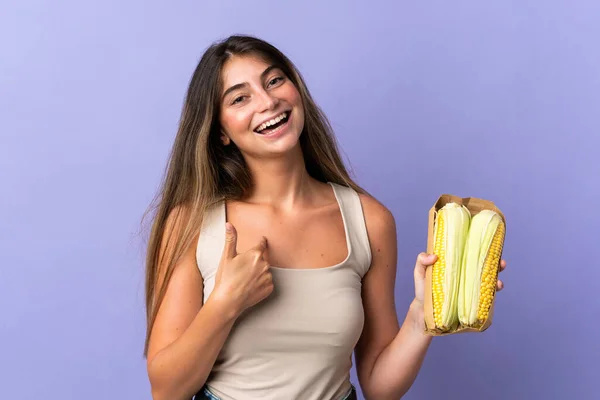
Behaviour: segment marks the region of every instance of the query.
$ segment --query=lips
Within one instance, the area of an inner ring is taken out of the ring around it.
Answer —
[[[264,121],[254,129],[254,133],[255,132],[259,134],[264,134],[275,129],[280,126],[284,124],[288,121],[290,115],[290,111],[285,111],[277,115]]]
[[[284,120],[282,120],[278,123],[264,129],[259,133],[255,132],[256,135],[267,140],[275,140],[285,135],[289,131],[293,118],[293,114],[290,113],[288,117]]]

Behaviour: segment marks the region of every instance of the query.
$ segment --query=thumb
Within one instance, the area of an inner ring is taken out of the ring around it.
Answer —
[[[434,264],[437,259],[437,255],[430,253],[430,254],[423,252],[418,255],[417,263],[418,262],[421,266],[426,267]]]
[[[223,253],[224,258],[229,259],[233,259],[237,254],[236,248],[237,242],[237,232],[235,228],[231,223],[227,222],[226,225],[226,231],[225,244],[224,248]]]
[[[421,281],[425,279],[426,275],[426,270],[429,266],[434,264],[437,259],[437,255],[433,254],[429,254],[424,252],[418,254],[415,266],[414,273],[414,277],[416,281]]]

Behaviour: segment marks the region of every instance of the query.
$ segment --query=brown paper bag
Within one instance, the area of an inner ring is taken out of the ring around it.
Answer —
[[[496,212],[500,215],[506,226],[506,220],[504,214],[497,208],[493,202],[487,200],[471,197],[463,198],[449,194],[442,194],[429,211],[427,246],[427,253],[433,254],[434,229],[435,215],[438,210],[448,203],[453,202],[466,207],[473,216],[485,209],[492,210]],[[430,266],[426,271],[425,293],[424,306],[426,333],[435,336],[442,336],[456,333],[473,332],[482,332],[489,328],[492,323],[495,299],[495,295],[490,307],[490,311],[487,319],[480,328],[463,327],[459,325],[456,330],[448,332],[441,332],[435,328],[433,313],[432,290],[432,269]]]

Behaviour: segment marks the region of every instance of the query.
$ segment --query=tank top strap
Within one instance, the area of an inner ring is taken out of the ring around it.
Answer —
[[[209,207],[203,218],[196,251],[196,263],[205,282],[214,282],[214,277],[218,268],[225,242],[225,228],[226,218],[224,201],[221,201]],[[212,286],[208,291],[212,291]],[[207,292],[206,286],[204,291]]]
[[[353,188],[330,182],[328,182],[332,187],[340,206],[340,210],[346,226],[347,238],[350,242],[352,257],[357,272],[361,278],[366,274],[370,267],[372,256],[362,204],[359,195]]]

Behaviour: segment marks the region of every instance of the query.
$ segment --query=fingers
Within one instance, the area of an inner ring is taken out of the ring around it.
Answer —
[[[226,233],[225,244],[223,252],[223,256],[228,259],[233,259],[237,254],[236,248],[237,244],[237,232],[235,228],[231,223],[227,222],[226,225]]]
[[[262,293],[261,297],[265,297],[269,295],[273,291],[274,287],[273,278],[272,274],[270,271],[270,265],[266,262],[262,262],[262,269],[260,270],[260,274],[257,281],[257,289]]]
[[[418,254],[414,270],[414,276],[415,280],[421,281],[425,279],[426,273],[426,269],[430,266],[434,264],[437,259],[437,255],[433,254],[429,254],[424,252]]]
[[[265,298],[269,296],[274,290],[274,286],[272,283],[272,282],[262,286],[261,293],[262,291],[262,293],[261,297]]]
[[[504,287],[504,285],[503,281],[499,280],[497,280],[496,289],[497,291],[501,291]],[[506,268],[507,264],[508,263],[504,260],[501,260],[499,268],[499,272],[501,272]]]
[[[267,246],[267,238],[264,236],[262,236],[261,240],[260,240],[258,245],[257,248],[259,250],[262,252],[263,252],[266,250]]]
[[[501,272],[502,271],[506,268],[507,264],[505,260],[501,260],[499,267],[499,271]]]
[[[261,272],[262,274],[269,273],[270,273],[270,265],[266,262],[264,262],[264,264],[263,268]]]
[[[258,285],[259,290],[260,290],[264,291],[264,295],[266,296],[270,294],[274,289],[274,286],[272,274],[268,272],[261,277],[259,287]]]
[[[433,254],[430,254],[423,252],[418,255],[417,260],[417,264],[425,267],[428,266],[433,265],[437,259],[437,255]]]
[[[263,285],[269,285],[273,283],[272,279],[272,275],[270,271],[266,271],[268,272],[263,273],[260,278],[260,284]]]
[[[261,260],[267,247],[267,238],[263,236],[262,237],[258,244],[252,249],[250,250],[254,253],[255,257],[255,262]]]
[[[227,222],[226,225],[226,232],[225,243],[223,251],[223,257],[226,259],[234,259],[237,255],[237,231],[231,223]],[[255,261],[258,261],[262,259],[264,253],[267,248],[267,238],[263,236],[257,245],[248,251],[252,256],[253,253]]]

